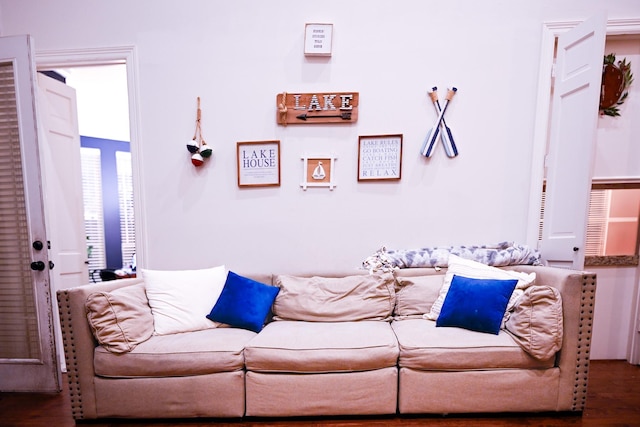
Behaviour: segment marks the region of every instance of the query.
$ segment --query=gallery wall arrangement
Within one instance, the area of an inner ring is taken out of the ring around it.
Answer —
[[[276,94],[276,121],[279,126],[298,125],[311,125],[310,130],[317,125],[330,124],[350,125],[357,122],[360,97],[358,92],[327,92],[305,93],[287,91]],[[379,135],[359,135],[357,142],[357,166],[356,178],[359,183],[386,181],[400,181],[402,176],[403,133]],[[245,141],[236,143],[237,173],[238,188],[277,187],[281,186],[281,140],[267,139],[263,141]],[[459,152],[451,129],[445,119],[445,113],[458,88],[448,88],[442,105],[439,100],[437,86],[433,86],[428,93],[436,112],[436,120],[428,130],[419,153],[428,159],[432,156],[440,141],[449,159],[458,156]],[[332,190],[337,186],[334,172],[338,156],[334,153],[302,153],[302,179],[299,186],[304,190],[313,187],[322,187]],[[304,56],[309,57],[330,57],[332,53],[333,24],[319,23],[307,23],[305,27]],[[201,167],[213,153],[213,149],[206,143],[202,134],[202,119],[201,100],[197,97],[196,125],[194,136],[187,144],[193,166]]]

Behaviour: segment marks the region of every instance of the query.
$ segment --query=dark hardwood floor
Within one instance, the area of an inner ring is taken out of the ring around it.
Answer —
[[[587,403],[585,411],[581,414],[555,413],[531,414],[432,415],[416,416],[298,418],[294,419],[263,419],[223,420],[212,419],[182,420],[114,420],[82,421],[78,425],[106,427],[111,426],[187,426],[191,427],[216,425],[239,427],[259,427],[332,426],[349,427],[372,426],[420,426],[424,425],[443,426],[563,426],[640,426],[640,366],[632,365],[624,361],[592,361],[589,378]],[[70,414],[68,394],[65,390],[59,394],[0,393],[0,427],[64,427],[76,425]]]

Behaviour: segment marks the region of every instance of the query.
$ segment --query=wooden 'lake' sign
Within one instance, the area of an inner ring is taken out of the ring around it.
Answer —
[[[278,93],[276,97],[277,115],[277,121],[279,125],[300,124],[341,123],[353,123],[357,121],[359,94],[355,92],[319,93],[285,93]]]

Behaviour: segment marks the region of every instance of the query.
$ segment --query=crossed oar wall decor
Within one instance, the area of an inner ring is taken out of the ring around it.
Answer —
[[[453,135],[444,118],[445,113],[449,103],[458,90],[455,86],[449,89],[445,98],[444,107],[441,108],[438,98],[437,91],[437,87],[434,86],[429,94],[431,99],[438,114],[438,118],[433,126],[428,132],[421,149],[421,154],[429,159],[432,156],[438,141],[442,141],[445,151],[448,157],[452,158],[458,156],[458,150],[454,140]]]

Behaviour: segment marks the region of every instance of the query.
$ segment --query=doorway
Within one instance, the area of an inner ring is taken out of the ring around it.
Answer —
[[[76,89],[78,108],[78,126],[80,135],[102,136],[105,141],[109,140],[127,144],[130,150],[121,150],[125,156],[120,156],[119,167],[126,169],[124,184],[129,188],[126,199],[125,222],[124,232],[118,225],[118,230],[114,231],[124,242],[118,249],[120,261],[113,268],[131,267],[132,254],[135,253],[139,264],[144,255],[139,238],[143,233],[140,219],[140,194],[135,176],[139,175],[137,135],[137,106],[135,68],[135,56],[133,47],[47,52],[35,53],[37,70],[57,70],[64,78],[69,86]],[[87,260],[94,258],[96,246],[94,238],[89,238],[86,245]],[[62,368],[65,369],[60,333],[58,328],[56,336]],[[109,267],[105,257],[94,266],[90,266],[90,270],[99,270]],[[52,292],[62,289],[52,276]],[[82,226],[85,235],[84,228],[90,213],[85,205],[85,222]],[[90,273],[82,283],[88,283],[92,280]],[[121,201],[117,201],[115,209],[120,209]],[[117,93],[117,100],[106,101],[112,98]],[[107,231],[101,231],[103,239]],[[127,247],[123,255],[122,246]],[[118,186],[122,187],[123,183],[118,181]],[[94,275],[98,281],[100,275]],[[125,240],[120,237],[125,233]]]
[[[103,138],[129,142],[132,197],[130,209],[135,219],[135,236],[129,237],[135,250],[137,265],[144,265],[146,241],[146,237],[143,208],[141,201],[143,197],[143,190],[137,177],[143,175],[140,160],[138,105],[138,95],[137,62],[135,48],[131,46],[114,46],[116,47],[36,52],[35,59],[38,70],[78,70],[74,77],[72,72],[67,77],[77,81],[76,85],[83,87],[78,90],[79,104],[86,102],[79,97],[89,96],[87,109],[79,105],[78,109],[80,134],[84,135],[87,129],[98,129]],[[110,72],[112,66],[117,66],[116,76],[110,76],[121,89],[121,98],[127,97],[125,102],[121,100],[117,111],[111,108],[103,108],[102,98],[106,94],[82,88],[96,88],[102,84],[100,74]],[[111,122],[115,116],[122,124],[117,132],[111,128]],[[127,266],[127,255],[123,260],[123,265]],[[89,72],[91,68],[96,69],[96,73]],[[129,130],[124,130],[127,124]]]
[[[67,68],[55,71],[63,75],[66,84],[75,89],[78,107],[78,119],[80,139],[84,204],[84,216],[90,280],[94,282],[116,278],[115,271],[131,276],[135,268],[135,222],[130,142],[128,94],[126,64],[108,64]]]
[[[621,267],[596,267],[598,275],[598,288],[591,356],[596,359],[611,358],[626,358],[630,363],[640,364],[640,269],[637,265]],[[527,242],[536,247],[540,224],[540,207],[546,152],[547,132],[550,113],[550,88],[552,84],[552,76],[555,40],[558,35],[575,26],[577,22],[546,23],[543,29],[543,40],[541,54],[534,140],[532,171],[532,185],[530,189],[530,220],[528,224]],[[640,38],[640,19],[608,20],[606,31],[606,42],[630,38],[636,41]],[[611,158],[611,162],[619,166],[623,162],[632,163],[638,156],[616,151],[615,145],[608,143],[602,147]],[[628,182],[630,178],[637,180],[638,174],[629,172],[606,181],[606,185],[619,182],[621,177]],[[613,129],[608,126],[607,130],[599,129],[600,133],[613,133]],[[596,168],[595,177],[606,175]],[[618,51],[620,59],[628,55]],[[632,68],[638,67],[634,58]],[[635,114],[624,113],[627,118]],[[596,156],[601,156],[603,152],[596,152]],[[610,53],[608,48],[602,54]]]

